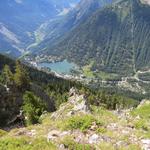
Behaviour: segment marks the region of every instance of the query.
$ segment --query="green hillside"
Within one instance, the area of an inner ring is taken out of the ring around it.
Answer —
[[[127,75],[135,73],[138,69],[149,68],[150,64],[150,50],[149,52],[150,40],[149,36],[150,30],[150,6],[143,4],[138,0],[122,0],[115,3],[111,6],[106,7],[97,11],[88,19],[73,30],[60,42],[53,47],[49,47],[45,53],[56,55],[62,55],[72,61],[73,61],[81,66],[91,64],[89,63],[94,62],[91,70],[95,71],[96,70],[107,72],[115,73],[123,75]]]
[[[0,127],[10,127],[17,124],[14,121],[17,116],[19,115],[21,110],[30,118],[28,123],[38,123],[38,117],[45,111],[51,112],[57,109],[62,103],[67,101],[68,97],[68,92],[72,87],[76,87],[81,93],[85,93],[89,103],[98,106],[105,105],[106,108],[111,109],[116,109],[117,107],[121,107],[126,108],[137,105],[139,99],[129,95],[123,95],[116,91],[110,91],[102,89],[93,89],[75,81],[58,78],[52,75],[28,66],[18,61],[13,60],[5,56],[0,55],[0,109]],[[25,123],[25,119],[21,120]]]

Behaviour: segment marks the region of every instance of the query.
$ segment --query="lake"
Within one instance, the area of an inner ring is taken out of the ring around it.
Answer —
[[[77,66],[73,63],[68,62],[67,60],[64,60],[60,62],[46,63],[45,62],[41,63],[38,64],[39,67],[44,67],[52,69],[51,70],[60,74],[70,74],[72,69],[76,69]]]

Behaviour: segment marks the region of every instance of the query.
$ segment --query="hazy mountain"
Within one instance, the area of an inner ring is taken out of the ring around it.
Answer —
[[[34,42],[34,31],[45,21],[55,17],[59,14],[70,8],[74,6],[78,0],[71,0],[65,1],[67,0],[61,0],[61,2],[58,0],[31,0],[1,0],[0,3],[0,43],[1,41],[0,50],[2,52],[12,52],[13,50],[13,53],[20,54],[19,50],[20,51],[22,52],[27,49],[25,48],[29,45]]]
[[[97,11],[89,18],[85,21],[79,25],[68,34],[67,37],[58,44],[52,47],[47,48],[47,53],[49,54],[62,55],[82,66],[88,64],[93,63],[92,70],[102,70],[108,72],[113,72],[121,74],[127,74],[132,73],[139,69],[149,68],[150,64],[150,53],[149,49],[150,45],[150,6],[138,0],[122,0],[118,1],[111,6],[101,9]]]
[[[72,9],[65,15],[60,15],[56,18],[52,19],[48,21],[40,27],[37,31],[38,37],[41,37],[41,41],[38,44],[34,45],[33,46],[30,50],[35,50],[37,53],[37,50],[41,50],[45,49],[51,45],[51,46],[55,44],[64,37],[65,34],[67,34],[74,28],[78,25],[83,22],[93,13],[98,9],[104,7],[105,5],[109,5],[112,1],[113,0],[81,0],[77,5],[77,6]]]

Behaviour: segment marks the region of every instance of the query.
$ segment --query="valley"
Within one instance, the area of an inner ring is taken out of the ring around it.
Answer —
[[[0,150],[150,150],[150,0],[0,0]]]
[[[120,89],[124,91],[129,91],[137,93],[141,93],[139,94],[144,95],[145,95],[146,98],[148,93],[149,96],[150,88],[149,86],[150,82],[149,80],[150,76],[150,70],[148,69],[143,70],[139,70],[134,74],[129,76],[125,75],[125,76],[119,74],[113,73],[109,73],[102,71],[92,71],[92,62],[88,65],[82,67],[75,64],[67,61],[68,60],[63,60],[63,58],[51,55],[49,56],[39,55],[41,56],[37,56],[34,58],[26,58],[25,61],[26,61],[32,66],[36,67],[37,69],[45,71],[50,73],[54,73],[54,75],[61,78],[75,80],[90,86],[110,88],[115,87]],[[145,77],[144,79],[145,75],[147,75],[146,78]]]

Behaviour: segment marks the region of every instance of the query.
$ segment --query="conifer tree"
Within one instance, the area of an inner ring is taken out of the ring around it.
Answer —
[[[12,72],[11,71],[9,66],[7,65],[5,65],[3,69],[2,74],[3,83],[7,85],[8,87],[13,85],[14,84],[14,80],[13,77],[14,77]]]
[[[28,73],[24,67],[20,62],[20,61],[17,60],[16,63],[16,67],[14,77],[14,79],[16,86],[22,90],[28,88],[29,86],[30,81]]]

